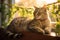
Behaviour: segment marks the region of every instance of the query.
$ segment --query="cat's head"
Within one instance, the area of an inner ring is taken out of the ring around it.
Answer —
[[[39,8],[35,7],[34,16],[35,19],[39,19],[43,20],[44,19],[47,17],[46,7]]]

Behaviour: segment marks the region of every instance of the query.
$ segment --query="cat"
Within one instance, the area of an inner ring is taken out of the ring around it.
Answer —
[[[35,7],[34,15],[34,19],[30,22],[28,24],[27,29],[30,31],[36,32],[44,34],[50,34],[50,33],[52,29],[52,27],[49,19],[48,18],[47,9],[44,5],[42,8],[39,8]]]
[[[28,20],[28,18],[24,17],[18,17],[12,20],[13,21],[9,24],[11,25],[7,25],[9,26],[5,29],[9,32],[16,33],[20,33],[22,31],[31,31],[40,33],[45,34],[49,34],[51,31],[52,27],[50,22],[48,18],[48,15],[46,11],[47,10],[46,7],[39,8],[35,7],[35,10],[33,14],[34,14],[34,19],[32,20]]]

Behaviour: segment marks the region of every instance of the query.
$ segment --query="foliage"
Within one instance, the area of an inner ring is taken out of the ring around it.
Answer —
[[[21,17],[30,17],[28,18],[33,19],[33,15],[34,9],[32,8],[26,8],[23,6],[20,7],[16,6],[16,4],[13,5],[12,8],[7,9],[10,10],[6,13],[6,16],[5,13],[7,11],[3,11],[7,8],[5,8],[6,3],[5,5],[1,7],[3,8],[2,11],[3,15],[2,13],[3,16],[2,21],[2,27],[4,27],[4,28],[9,25],[11,21],[12,21],[14,17],[13,17],[16,12],[18,11],[18,13],[17,14]],[[6,19],[7,21],[6,17],[7,18],[8,15],[8,20],[9,21],[5,22]],[[8,5],[7,4],[7,6],[8,6]],[[3,14],[3,12],[4,12],[4,13]]]
[[[10,14],[10,10],[8,8],[6,11],[6,7],[4,3],[2,3],[1,6],[1,18],[2,20],[1,19],[2,23],[3,26],[1,27],[6,26],[8,20],[6,20],[8,15],[8,11]],[[7,7],[8,7],[8,6],[7,5]]]
[[[60,2],[60,0],[57,1]]]
[[[49,5],[48,7],[49,13],[50,11],[52,13],[52,17],[55,18],[56,21],[54,22],[58,22],[56,24],[56,30],[55,28],[56,34],[57,32],[59,36],[60,34],[60,5],[58,4],[51,4],[53,5]]]
[[[12,20],[14,17],[13,16],[17,11],[18,13],[17,14],[21,17],[31,17],[29,18],[33,19],[33,15],[34,9],[32,8],[27,8],[23,6],[18,7],[15,3],[13,7],[12,5],[11,12]]]

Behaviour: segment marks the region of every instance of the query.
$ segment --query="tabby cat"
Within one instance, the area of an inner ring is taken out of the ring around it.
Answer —
[[[32,20],[28,20],[28,19],[24,17],[20,17],[13,19],[9,26],[6,28],[6,30],[14,33],[20,33],[22,31],[29,31],[38,32],[43,34],[48,33],[50,33],[52,28],[49,20],[48,17],[46,10],[46,8],[45,7],[39,8],[35,7],[34,15],[34,19]]]
[[[45,5],[44,7],[40,8],[35,7],[34,15],[34,19],[29,23],[27,29],[28,27],[29,32],[30,31],[36,32],[44,34],[49,34],[51,31],[52,27],[49,19],[48,20],[48,16]]]

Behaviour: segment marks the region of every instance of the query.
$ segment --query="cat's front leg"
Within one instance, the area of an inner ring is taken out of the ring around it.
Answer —
[[[45,30],[45,34],[50,34],[52,29],[52,27],[46,27]]]
[[[28,29],[31,31],[40,33],[45,34],[45,32],[42,28],[38,27],[29,27]]]
[[[45,34],[45,33],[44,29],[40,28],[41,27],[36,27],[37,31],[42,33]]]

